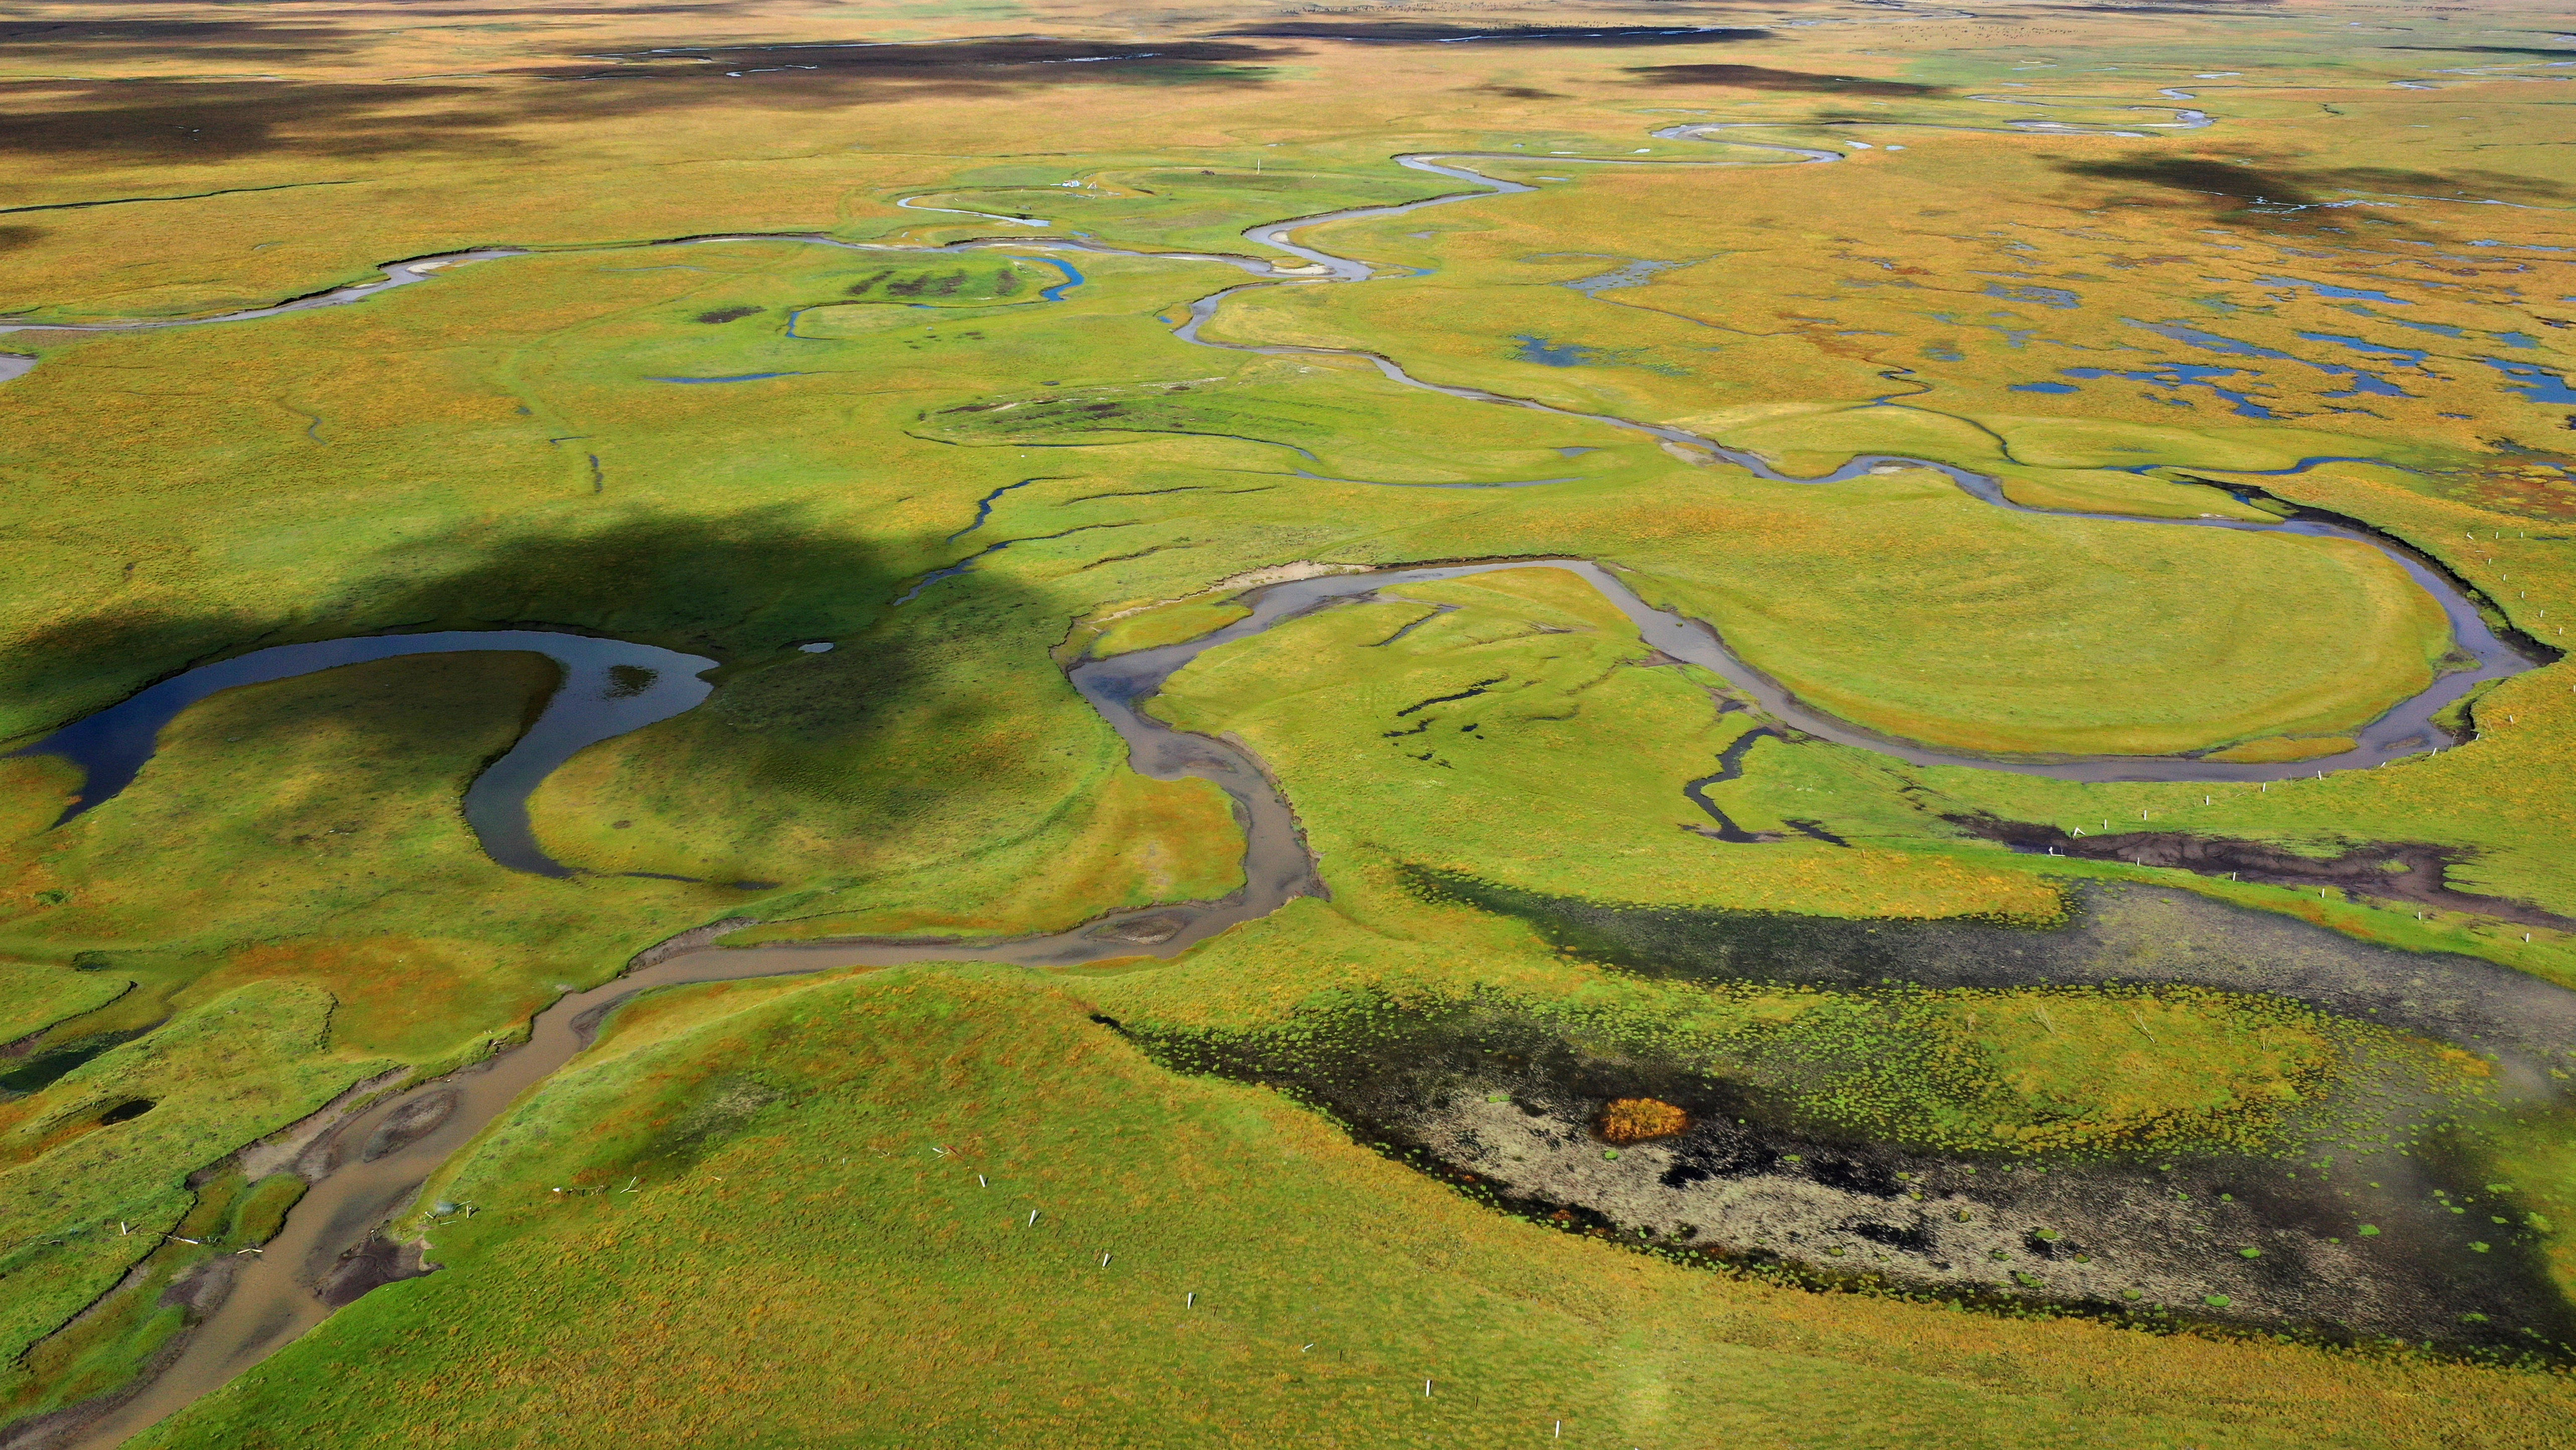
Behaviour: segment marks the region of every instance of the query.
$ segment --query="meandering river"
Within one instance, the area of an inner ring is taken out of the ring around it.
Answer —
[[[1652,606],[1607,566],[1585,559],[1523,559],[1339,574],[1273,585],[1245,596],[1254,613],[1201,639],[1072,666],[1068,680],[1127,741],[1136,770],[1159,779],[1205,778],[1230,794],[1246,832],[1245,887],[1225,899],[1123,911],[1067,932],[1003,943],[862,942],[724,949],[711,944],[727,922],[681,934],[605,985],[565,997],[535,1017],[528,1042],[479,1065],[384,1098],[331,1130],[343,1145],[264,1253],[243,1262],[229,1292],[142,1389],[79,1432],[76,1445],[109,1447],[220,1387],[328,1316],[315,1286],[413,1198],[430,1175],[521,1096],[579,1053],[606,1007],[652,987],[925,960],[975,960],[1054,966],[1142,955],[1166,956],[1323,888],[1288,803],[1257,760],[1232,743],[1175,731],[1143,714],[1140,706],[1197,655],[1334,603],[1402,586],[1502,569],[1553,568],[1576,572],[1618,606],[1652,647],[1720,674],[1776,718],[1813,736],[1927,765],[1960,765],[2089,780],[2259,780],[2370,766],[2445,743],[2430,716],[2478,684],[2534,664],[2483,620],[2476,602],[2428,560],[2370,532],[2325,522],[2136,518],[2137,527],[2209,527],[2358,539],[2391,558],[2444,607],[2461,650],[2475,661],[2374,721],[2346,755],[2288,766],[2172,758],[2008,761],[1954,754],[1873,733],[1817,710],[1733,654],[1707,624]],[[486,849],[503,865],[556,876],[570,872],[539,849],[527,821],[528,792],[579,749],[690,709],[710,692],[699,674],[715,662],[646,646],[543,630],[369,636],[265,650],[180,674],[28,747],[80,762],[88,779],[66,820],[115,795],[147,760],[160,727],[213,691],[389,656],[465,650],[535,650],[563,664],[567,678],[524,739],[472,784],[466,810]],[[1296,240],[1306,230],[1534,189],[1466,163],[1663,166],[1746,163],[1505,153],[1406,153],[1396,163],[1475,188],[1426,200],[1263,223],[1243,235],[1297,262],[1222,254],[1140,253],[1070,238],[978,239],[938,248],[884,248],[817,235],[726,234],[673,239],[651,247],[774,240],[878,252],[992,247],[1224,262],[1258,279],[1198,300],[1174,332],[1184,343],[1262,353],[1309,354],[1332,350],[1216,342],[1201,333],[1226,298],[1251,287],[1363,282],[1381,274],[1368,263]],[[216,317],[0,331],[114,331],[232,323],[357,302],[460,265],[531,254],[489,247],[387,264],[384,279]],[[1568,410],[1478,389],[1424,382],[1390,358],[1356,352],[1392,380],[1452,396],[1608,424],[1782,479],[1763,459],[1665,425]],[[1804,483],[1837,484],[1889,465],[1936,468],[1986,504],[2020,511],[1994,478],[1933,461],[1872,454]],[[1715,123],[1658,129],[1658,139],[1709,141],[1815,164],[1842,160],[1840,151],[1733,140]],[[34,360],[0,356],[0,382],[25,373]],[[2208,124],[2202,113],[2176,109],[2174,127]],[[1082,282],[1071,270],[1049,302]]]

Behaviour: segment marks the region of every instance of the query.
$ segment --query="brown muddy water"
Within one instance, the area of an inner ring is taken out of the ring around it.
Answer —
[[[526,1045],[340,1118],[326,1108],[327,1129],[291,1163],[314,1184],[261,1254],[235,1264],[228,1289],[196,1307],[202,1316],[152,1378],[128,1397],[78,1406],[0,1437],[4,1450],[110,1447],[214,1391],[373,1287],[427,1271],[417,1247],[387,1242],[377,1230],[410,1206],[429,1177],[514,1102],[587,1047],[608,1009],[641,992],[665,986],[936,960],[1063,966],[1114,958],[1172,955],[1239,922],[1265,916],[1299,895],[1324,894],[1308,848],[1286,801],[1251,754],[1229,743],[1171,730],[1132,709],[1171,669],[1123,656],[1113,669],[1077,666],[1072,682],[1121,729],[1137,771],[1159,779],[1201,778],[1227,790],[1246,837],[1245,886],[1224,899],[1121,911],[1067,932],[997,944],[870,942],[717,949],[709,945],[749,919],[728,920],[684,932],[635,958],[623,975],[594,989],[565,995],[534,1018]]]

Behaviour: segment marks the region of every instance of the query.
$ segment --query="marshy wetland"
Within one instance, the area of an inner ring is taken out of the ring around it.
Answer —
[[[2576,1315],[2576,817],[2563,646],[2576,457],[2565,449],[2564,161],[2541,144],[2565,79],[2545,15],[2428,18],[2373,5],[2163,13],[1820,4],[1758,15],[1118,16],[1044,3],[1015,12],[478,12],[472,25],[363,5],[329,22],[69,9],[12,38],[33,68],[0,82],[3,472],[22,502],[1,603],[0,1445],[783,1443],[920,1433],[967,1443],[1924,1444],[2546,1445],[2567,1422]]]

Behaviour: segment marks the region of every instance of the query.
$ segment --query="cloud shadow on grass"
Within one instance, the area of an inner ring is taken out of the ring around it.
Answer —
[[[2047,7],[2056,11],[2117,15],[2181,15],[2207,17],[2224,16],[2233,10],[2278,4],[2281,0],[2212,0],[2209,4],[2100,4],[2058,5]]]
[[[1817,93],[1845,96],[1890,97],[1942,97],[1951,94],[1949,88],[1908,82],[1836,76],[1741,64],[1677,64],[1628,68],[1628,73],[1639,78],[1637,83],[1669,87],[1692,86],[1719,86],[1768,92]]]
[[[381,34],[331,25],[247,19],[156,19],[78,20],[0,22],[0,43],[16,66],[40,70],[57,67],[94,67],[130,61],[181,61],[195,66],[223,63],[288,64],[340,57],[369,45]]]
[[[21,718],[61,725],[187,667],[281,643],[364,634],[486,628],[553,628],[659,644],[719,658],[716,692],[665,736],[653,769],[674,781],[716,778],[773,817],[814,801],[835,829],[866,831],[871,842],[897,842],[919,822],[976,806],[976,793],[1039,788],[1041,780],[965,779],[946,767],[941,744],[1003,733],[1032,700],[1022,664],[977,647],[996,623],[1033,608],[1042,619],[1063,614],[998,572],[972,571],[900,612],[888,605],[928,562],[955,556],[929,537],[868,542],[818,530],[795,508],[774,508],[715,518],[641,518],[573,533],[454,539],[353,561],[344,583],[311,611],[109,609],[35,632],[0,658],[0,685]],[[802,653],[792,646],[819,638],[837,641],[830,653]]]
[[[2567,189],[2539,178],[2483,171],[2434,173],[2384,167],[2300,168],[2280,163],[2240,162],[2206,157],[2129,156],[2109,159],[2058,159],[2053,163],[2063,174],[2084,179],[2148,187],[2152,196],[2169,204],[2206,208],[2214,217],[2257,218],[2271,226],[2332,225],[2350,203],[2389,196],[2540,201],[2564,199]],[[2380,208],[2362,213],[2404,235],[2424,235],[2423,229]]]
[[[1222,34],[1243,37],[1421,44],[1529,44],[1563,47],[1605,48],[1721,44],[1772,38],[1775,33],[1765,29],[1633,25],[1580,28],[1549,28],[1529,26],[1479,27],[1428,22],[1355,21],[1284,21],[1237,27]]]
[[[217,161],[256,155],[367,158],[425,152],[505,154],[527,149],[533,142],[510,133],[520,125],[626,119],[700,108],[813,111],[931,96],[983,99],[1067,86],[1130,84],[1247,87],[1266,83],[1269,50],[1247,44],[1201,41],[1117,46],[1037,39],[916,45],[771,47],[638,53],[439,84],[265,80],[212,82],[173,78],[51,79],[0,83],[0,153],[33,156],[111,155],[150,161]]]

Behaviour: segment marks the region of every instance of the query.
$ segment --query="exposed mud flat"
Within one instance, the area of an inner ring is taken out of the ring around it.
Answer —
[[[2197,1323],[2346,1343],[2400,1343],[2477,1357],[2562,1362],[2576,1356],[2576,1314],[2551,1285],[2534,1242],[2508,1198],[2429,1163],[2383,1153],[2315,1163],[2247,1156],[2161,1157],[2129,1162],[1975,1158],[1903,1151],[1791,1125],[1784,1112],[1742,1086],[1646,1062],[1591,1055],[1531,1023],[1460,1012],[1443,1021],[1355,1035],[1290,1064],[1245,1048],[1168,1039],[1151,1043],[1171,1065],[1275,1085],[1342,1118],[1358,1136],[1418,1166],[1489,1189],[1508,1206],[1639,1245],[1685,1249],[1731,1264],[1773,1267],[1807,1283],[1863,1285],[1980,1303],[2033,1303],[2149,1324]],[[1611,1101],[1650,1096],[1685,1109],[1693,1126],[1679,1136],[1612,1149],[1594,1129]]]
[[[420,1238],[398,1243],[380,1233],[371,1235],[343,1255],[315,1286],[315,1296],[327,1308],[338,1309],[387,1284],[425,1276],[435,1268],[425,1261],[426,1241]]]
[[[2070,888],[2067,920],[2047,928],[1969,919],[1877,920],[1689,908],[1604,905],[1423,872],[1414,879],[1423,892],[1524,920],[1551,943],[1572,954],[1647,975],[1861,989],[1897,983],[1960,988],[2187,984],[2292,999],[2333,1014],[2454,1043],[2496,1063],[2500,1090],[2533,1095],[2563,1093],[2550,1068],[2576,1069],[2576,993],[2492,962],[2464,955],[2411,952],[2355,940],[2287,916],[2241,908],[2172,888],[2122,883],[2083,883]]]

